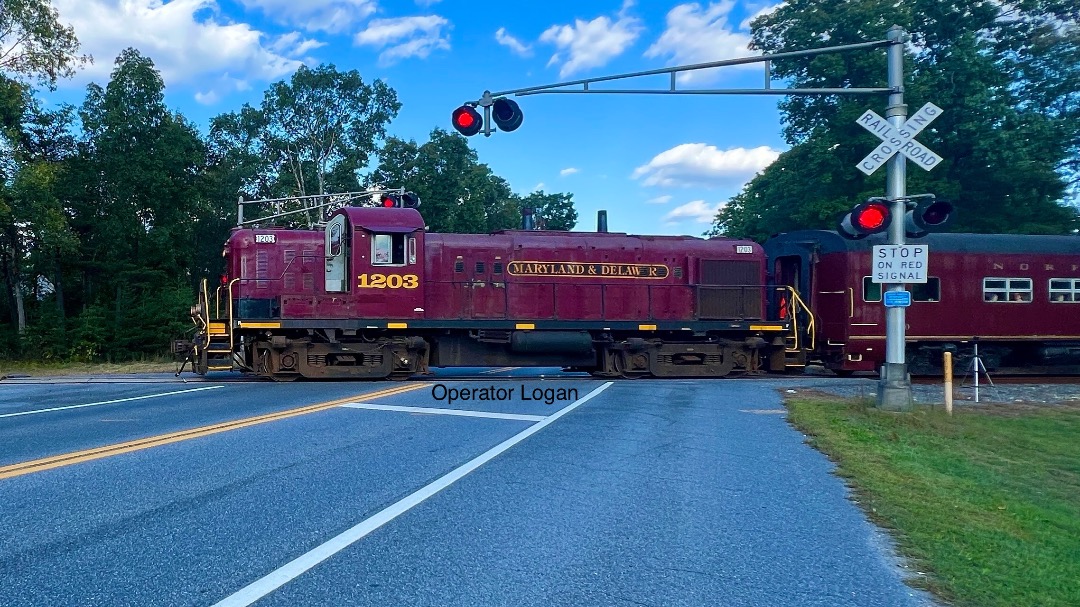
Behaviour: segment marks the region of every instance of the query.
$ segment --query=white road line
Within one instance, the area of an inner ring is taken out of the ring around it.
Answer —
[[[541,421],[531,426],[429,484],[349,529],[215,604],[213,607],[247,607],[399,516],[421,503],[520,442],[536,433],[607,389],[613,382],[606,382],[578,400]]]
[[[463,410],[440,408],[432,408],[386,405],[363,403],[347,403],[340,405],[343,407],[361,409],[403,412],[442,415],[447,415],[501,419],[525,421],[543,421],[547,416],[491,412],[470,410]]]
[[[519,367],[505,367],[501,368],[497,368],[480,372],[483,374],[493,374],[503,372],[511,371],[516,369]]]
[[[38,410],[34,410],[14,413],[0,414],[0,418],[13,417],[65,410],[89,407],[154,398],[174,395],[199,391],[215,389],[225,387],[220,385],[210,386],[170,392],[134,397],[84,404],[56,407]]]

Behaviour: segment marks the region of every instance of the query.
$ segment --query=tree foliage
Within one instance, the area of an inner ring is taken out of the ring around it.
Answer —
[[[538,228],[549,230],[561,230],[568,231],[573,229],[577,222],[578,216],[572,201],[572,195],[567,193],[556,193],[546,194],[542,190],[532,193],[520,199],[520,206],[534,209]]]
[[[887,28],[895,22],[911,33],[905,65],[906,82],[905,101],[912,111],[931,101],[945,111],[918,139],[944,158],[930,174],[910,165],[907,173],[909,194],[929,192],[954,203],[957,210],[953,231],[1024,233],[1065,233],[1078,227],[1076,208],[1064,204],[1076,182],[1080,152],[1080,10],[1076,4],[1046,0],[1025,0],[1007,4],[986,0],[915,0],[899,4],[884,1],[792,0],[752,22],[753,47],[771,53],[884,39]],[[855,123],[869,101],[851,96],[793,96],[781,102],[785,138],[792,147],[722,208],[711,232],[763,239],[776,232],[813,227],[834,228],[836,218],[863,199],[884,194],[884,169],[867,178],[854,165],[879,142]],[[856,52],[774,61],[773,73],[795,87],[886,86],[885,52]]]
[[[89,55],[77,55],[80,45],[72,27],[62,25],[59,21],[59,14],[47,0],[3,0],[0,4],[0,71],[17,76],[29,77],[52,88],[58,79],[70,77],[77,67],[93,60]]]
[[[386,128],[401,107],[395,91],[381,80],[366,84],[356,70],[341,73],[331,63],[313,69],[302,65],[288,81],[275,82],[267,91],[259,109],[246,104],[239,111],[219,115],[211,121],[210,145],[224,170],[233,174],[222,176],[236,184],[238,194],[269,198],[301,197],[359,190],[361,170],[368,164],[386,135]],[[314,212],[307,214],[308,223],[314,223],[320,217]]]
[[[439,231],[479,232],[518,227],[523,205],[535,206],[551,227],[569,230],[576,218],[570,195],[537,193],[521,198],[477,156],[462,137],[437,129],[424,145],[387,136],[387,128],[401,107],[394,90],[381,81],[364,82],[357,71],[341,72],[332,65],[300,68],[291,78],[270,85],[259,108],[248,105],[213,118],[207,136],[165,103],[165,84],[153,61],[133,47],[120,52],[106,85],[90,84],[81,105],[44,108],[31,84],[32,79],[51,86],[90,58],[77,56],[78,43],[71,28],[62,26],[46,0],[0,0],[0,286],[0,359],[15,357],[51,360],[119,360],[167,351],[169,341],[192,329],[188,314],[199,280],[222,272],[221,247],[235,223],[237,199],[290,199],[355,191],[367,186],[411,189],[422,196],[424,217]],[[308,224],[321,218],[310,211]]]
[[[429,229],[436,232],[481,233],[521,227],[521,209],[528,207],[537,209],[537,216],[547,218],[547,229],[568,230],[573,228],[577,217],[570,194],[546,194],[538,191],[523,198],[513,193],[508,183],[494,174],[488,166],[479,162],[478,156],[463,136],[436,127],[431,133],[429,141],[421,145],[412,140],[407,141],[393,137],[388,140],[380,156],[380,163],[367,179],[367,186],[375,188],[403,187],[416,193],[422,201],[422,211]]]

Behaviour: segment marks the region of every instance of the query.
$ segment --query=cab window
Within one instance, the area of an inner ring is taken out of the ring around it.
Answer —
[[[372,240],[372,265],[379,266],[401,266],[405,265],[406,259],[406,246],[407,234],[374,234]]]

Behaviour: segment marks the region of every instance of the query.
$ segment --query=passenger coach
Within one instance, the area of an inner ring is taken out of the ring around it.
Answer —
[[[969,368],[974,342],[978,340],[980,356],[988,370],[1003,373],[1080,373],[1080,236],[1058,236],[935,233],[911,242],[929,245],[928,282],[906,285],[913,299],[906,313],[907,356],[911,374],[940,373],[943,351],[957,352],[957,369]],[[798,231],[775,236],[764,244],[774,285],[791,288],[810,309],[792,308],[806,350],[803,363],[816,358],[838,374],[879,370],[885,361],[885,315],[881,285],[872,282],[871,261],[872,245],[888,243],[883,233],[860,240],[848,240],[830,231]]]

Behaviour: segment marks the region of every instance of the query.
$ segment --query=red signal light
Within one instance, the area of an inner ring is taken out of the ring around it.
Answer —
[[[381,203],[383,207],[387,208],[391,208],[397,206],[397,203],[394,197],[389,195],[383,197]]]
[[[483,126],[483,120],[479,113],[471,106],[467,105],[463,105],[452,112],[452,122],[455,129],[462,135],[467,137],[477,134]]]
[[[845,238],[856,240],[887,230],[891,219],[891,210],[887,201],[879,200],[870,200],[857,205],[841,219],[838,225],[838,231]]]
[[[863,230],[872,232],[877,230],[885,224],[889,216],[889,210],[886,205],[879,203],[869,203],[854,217],[857,226]]]

